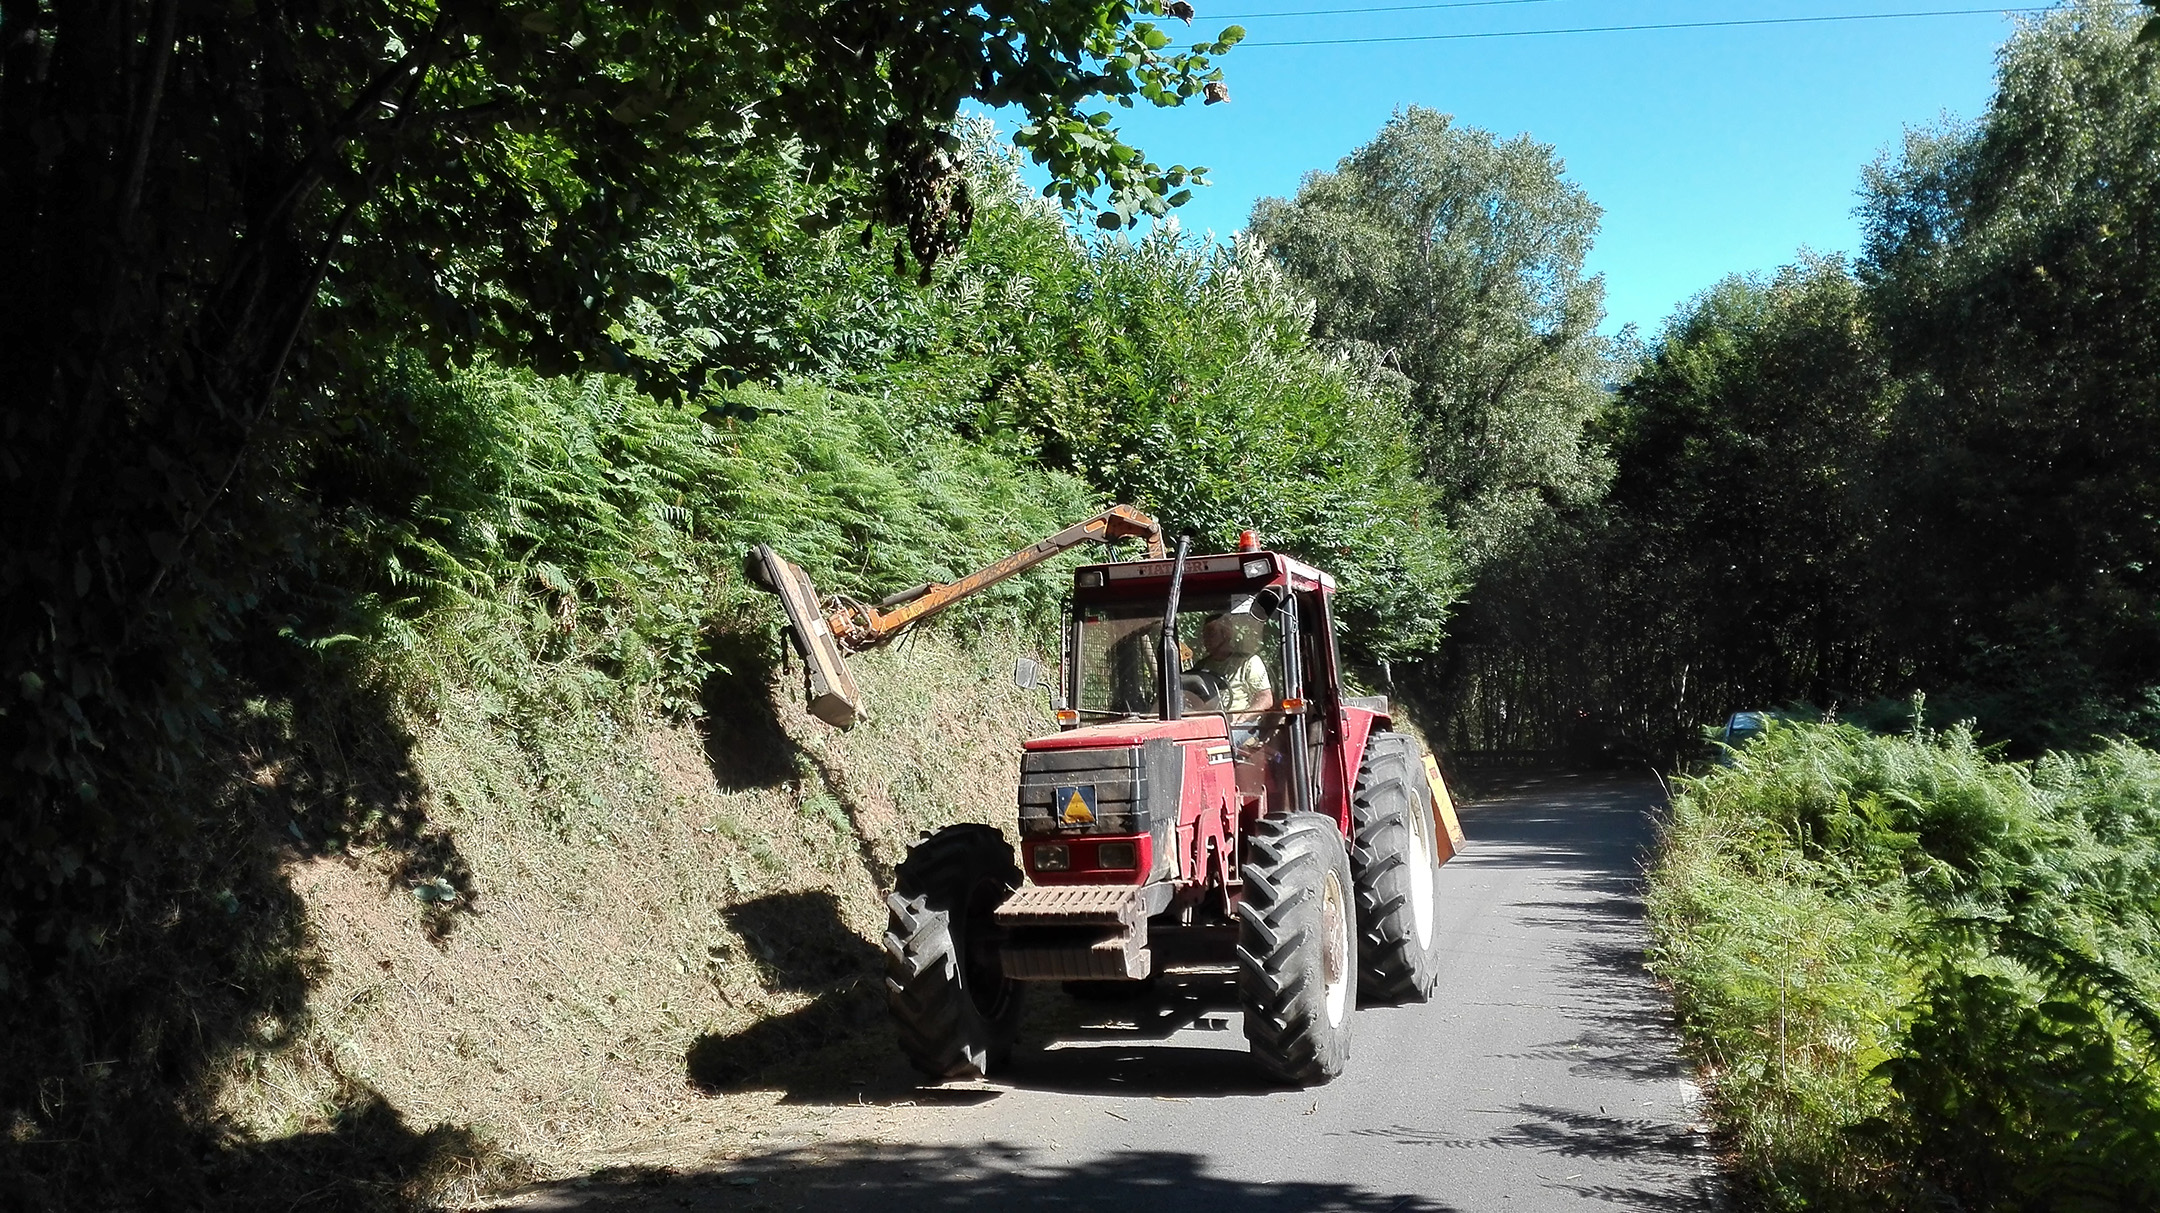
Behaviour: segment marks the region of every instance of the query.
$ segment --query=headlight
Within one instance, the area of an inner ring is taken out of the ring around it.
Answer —
[[[1241,570],[1244,576],[1249,579],[1256,579],[1269,576],[1274,570],[1274,565],[1272,560],[1265,558],[1245,559],[1241,564]]]
[[[1137,853],[1135,844],[1131,842],[1111,842],[1101,844],[1097,851],[1097,867],[1101,869],[1130,870],[1137,867]]]
[[[1099,588],[1105,584],[1105,571],[1100,569],[1084,570],[1076,574],[1075,583],[1079,588]]]
[[[1031,852],[1031,865],[1034,870],[1042,872],[1061,872],[1070,869],[1070,855],[1068,845],[1060,843],[1050,843],[1036,845]]]

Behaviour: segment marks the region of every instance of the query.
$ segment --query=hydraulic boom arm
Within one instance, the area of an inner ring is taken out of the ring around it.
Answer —
[[[744,567],[754,582],[780,596],[794,646],[805,659],[809,674],[809,711],[839,728],[850,728],[860,713],[860,696],[844,665],[844,655],[883,645],[911,625],[930,617],[964,599],[1083,543],[1144,538],[1151,558],[1164,555],[1160,526],[1153,518],[1129,506],[1117,505],[949,583],[926,583],[887,597],[875,605],[849,602],[827,614],[805,571],[761,544],[749,554]]]

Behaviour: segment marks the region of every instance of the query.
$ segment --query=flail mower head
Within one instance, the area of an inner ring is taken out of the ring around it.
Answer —
[[[811,714],[842,730],[852,727],[861,716],[861,695],[845,666],[842,651],[820,607],[818,596],[806,572],[760,543],[745,559],[745,573],[753,582],[777,594],[787,619],[790,642],[806,664],[808,680],[808,709]]]

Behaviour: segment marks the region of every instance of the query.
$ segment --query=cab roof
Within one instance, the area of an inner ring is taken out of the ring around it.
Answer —
[[[1232,578],[1242,585],[1257,587],[1288,582],[1291,589],[1332,592],[1337,588],[1333,576],[1284,553],[1267,551],[1188,555],[1185,566],[1187,579],[1203,578],[1215,585]],[[1084,565],[1075,570],[1075,583],[1080,589],[1135,590],[1150,588],[1147,583],[1160,581],[1166,587],[1175,563],[1171,557]],[[1249,562],[1268,561],[1266,572],[1248,576],[1245,569]],[[1100,572],[1102,580],[1091,583],[1091,574]]]

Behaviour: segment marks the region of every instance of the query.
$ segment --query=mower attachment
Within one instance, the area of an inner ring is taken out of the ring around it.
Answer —
[[[850,728],[860,715],[861,697],[844,666],[842,657],[887,643],[912,626],[977,593],[1086,542],[1112,543],[1125,538],[1144,539],[1150,557],[1162,556],[1161,529],[1154,519],[1126,505],[1115,505],[1094,516],[948,583],[925,583],[889,596],[874,606],[848,600],[827,616],[806,573],[761,543],[746,556],[744,569],[752,582],[781,596],[795,648],[803,655],[809,671],[809,712],[840,729]]]
[[[1028,886],[1021,887],[995,911],[994,921],[1007,931],[999,962],[1005,976],[1015,980],[1137,980],[1148,976],[1152,960],[1147,947],[1148,891],[1138,886]]]
[[[752,579],[777,594],[789,621],[788,635],[805,662],[808,673],[808,709],[811,714],[841,729],[851,728],[859,716],[862,699],[845,666],[840,650],[820,608],[814,587],[804,571],[760,543],[750,555],[746,569]]]

